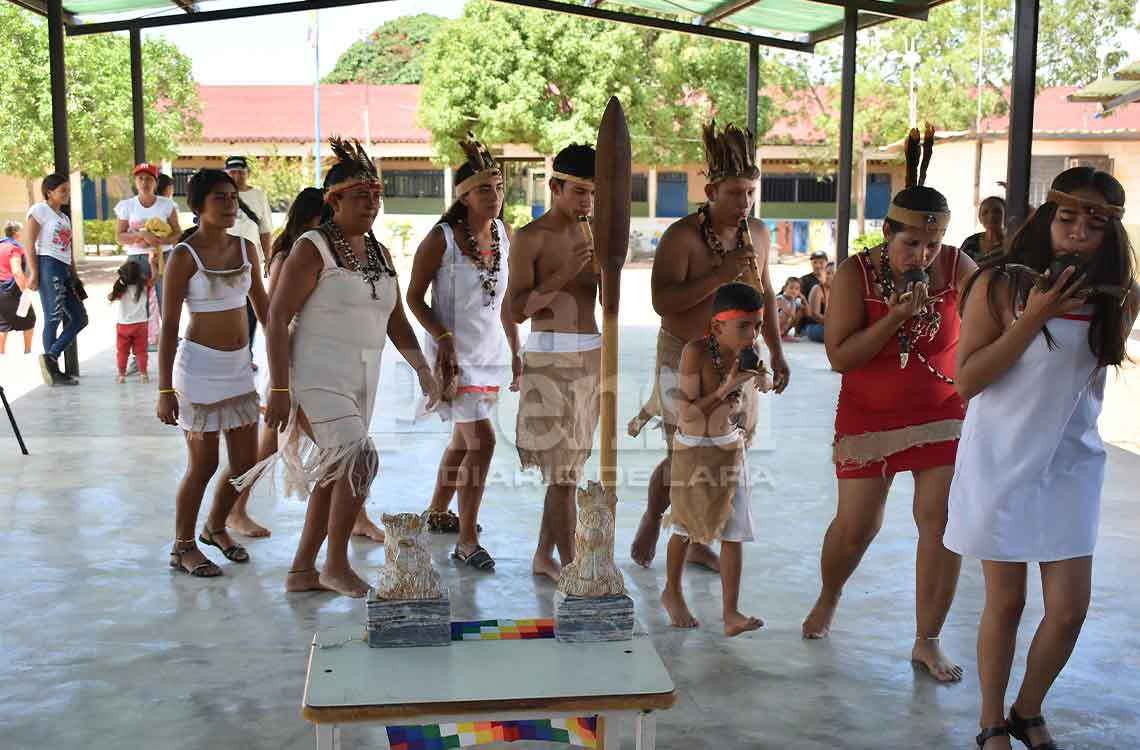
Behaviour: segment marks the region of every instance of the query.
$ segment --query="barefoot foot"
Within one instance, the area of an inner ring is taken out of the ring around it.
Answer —
[[[559,579],[561,567],[552,557],[536,555],[533,559],[532,564],[532,571],[533,575],[543,575],[548,577],[556,584]]]
[[[720,563],[719,558],[715,552],[707,545],[703,544],[689,544],[686,559],[688,563],[703,567],[713,572],[720,573]]]
[[[685,629],[698,627],[699,623],[688,608],[682,593],[667,589],[662,593],[661,601],[669,615],[672,627]]]
[[[270,531],[256,522],[246,513],[231,513],[226,522],[227,528],[232,530],[242,536],[254,538],[262,538],[271,536]]]
[[[320,583],[320,573],[314,568],[304,570],[288,571],[285,581],[285,588],[286,592],[292,592],[329,591],[329,588]]]
[[[942,651],[937,638],[920,639],[916,639],[911,656],[912,662],[923,666],[936,681],[943,682],[958,682],[963,678],[964,670],[947,657]]]
[[[327,568],[319,574],[318,582],[328,589],[353,598],[362,598],[368,593],[369,585],[350,568],[343,571],[331,571]]]
[[[759,618],[745,615],[737,611],[724,614],[724,631],[726,636],[733,637],[746,632],[757,630],[763,626],[763,621]]]
[[[838,604],[838,598],[832,599],[821,594],[802,626],[802,632],[803,638],[812,640],[828,638],[833,618]]]
[[[635,538],[631,546],[630,555],[634,562],[642,567],[649,568],[655,557],[657,545],[661,527],[661,517],[654,514],[647,510],[642,517],[635,535]]]
[[[362,511],[358,516],[354,524],[351,534],[353,536],[364,537],[372,541],[379,543],[384,543],[385,539],[385,533],[370,519]]]

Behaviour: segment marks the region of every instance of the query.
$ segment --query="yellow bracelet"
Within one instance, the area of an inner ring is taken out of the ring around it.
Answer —
[[[176,389],[159,389],[158,392],[160,395],[163,394],[173,394],[177,393]]]
[[[449,337],[453,337],[454,336],[453,332],[449,331],[445,331],[435,338],[437,342]]]
[[[271,393],[272,392],[287,392],[285,393],[291,392],[291,388],[270,388]]]

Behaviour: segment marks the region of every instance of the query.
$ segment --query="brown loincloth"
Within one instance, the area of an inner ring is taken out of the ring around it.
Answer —
[[[523,351],[523,371],[519,380],[519,401],[516,444],[523,469],[534,467],[540,468],[545,484],[577,484],[584,464],[592,450],[593,436],[599,420],[601,355],[600,349],[578,352],[557,352]]]
[[[735,433],[723,441],[700,440],[701,444],[692,445],[689,440],[674,440],[670,467],[670,517],[665,523],[682,528],[692,543],[709,544],[719,539],[733,513],[735,497],[743,469],[744,449],[743,437]]]

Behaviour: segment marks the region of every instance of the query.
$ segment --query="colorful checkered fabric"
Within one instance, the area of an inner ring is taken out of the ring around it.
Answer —
[[[578,747],[591,749],[597,747],[596,729],[597,717],[579,717],[566,719],[505,722],[492,721],[420,726],[391,726],[387,730],[391,750],[444,750],[500,742],[506,743],[529,740],[562,743]]]
[[[550,617],[541,619],[497,620],[488,620],[451,623],[451,641],[521,640],[554,638],[554,621]]]

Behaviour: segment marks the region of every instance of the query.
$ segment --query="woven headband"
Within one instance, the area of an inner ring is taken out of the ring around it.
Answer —
[[[456,187],[456,195],[461,196],[470,191],[478,187],[485,185],[492,185],[503,176],[500,169],[496,167],[482,170],[463,180]]]
[[[1076,211],[1103,218],[1110,218],[1121,219],[1124,214],[1124,207],[1086,199],[1061,191],[1049,190],[1046,200]]]
[[[382,182],[371,180],[360,180],[352,182],[342,182],[325,190],[324,201],[331,204],[331,198],[336,195],[343,196],[353,193],[361,192],[378,193],[382,193]]]
[[[588,178],[570,174],[560,171],[552,170],[551,175],[552,179],[558,179],[591,187],[595,187],[595,182],[593,178]]]
[[[885,217],[908,227],[932,231],[945,231],[949,224],[951,216],[949,212],[932,212],[920,211],[904,208],[892,202]]]

